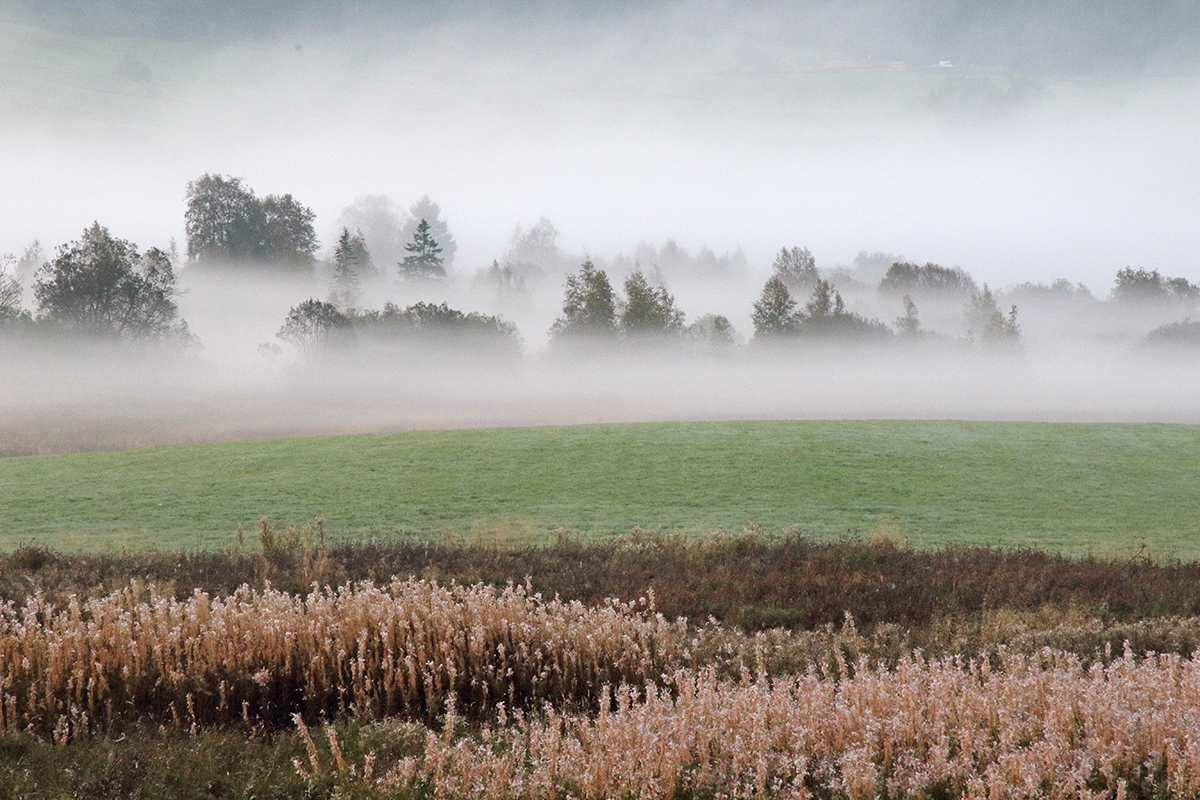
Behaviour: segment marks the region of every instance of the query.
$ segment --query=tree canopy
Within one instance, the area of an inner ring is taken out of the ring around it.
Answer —
[[[446,271],[441,253],[443,249],[432,234],[430,225],[425,219],[421,219],[414,232],[412,240],[404,247],[408,254],[399,264],[401,276],[410,279],[428,279],[445,278]]]
[[[974,291],[964,308],[969,340],[978,342],[985,347],[996,349],[1011,349],[1019,346],[1021,338],[1021,329],[1017,321],[1017,305],[1012,305],[1007,316],[1000,310],[993,294],[985,282],[981,291]]]
[[[896,262],[891,265],[880,284],[880,291],[897,294],[938,293],[953,295],[966,295],[976,290],[975,280],[962,269],[957,267],[951,268],[943,267],[933,263],[927,263],[923,266],[907,262]]]
[[[675,305],[674,297],[662,286],[652,287],[640,269],[632,273],[624,283],[625,300],[622,306],[619,323],[620,331],[625,337],[633,339],[677,334],[683,331],[685,314]]]
[[[254,263],[295,270],[311,270],[318,242],[313,224],[315,213],[300,203],[290,194],[268,195],[260,200],[241,179],[206,173],[188,184],[186,195],[185,230],[189,263],[208,265],[228,265]]]
[[[578,273],[567,275],[562,316],[556,320],[550,331],[552,338],[576,337],[613,338],[617,331],[617,319],[616,315],[617,299],[605,271],[596,269],[590,259],[584,261]]]
[[[1181,277],[1171,278],[1160,274],[1158,270],[1135,269],[1127,267],[1117,272],[1112,295],[1114,300],[1124,303],[1160,303],[1170,301],[1193,302],[1200,300],[1200,287]]]
[[[439,204],[431,200],[428,195],[424,195],[408,208],[408,218],[401,229],[401,242],[411,242],[421,221],[425,221],[431,235],[442,249],[441,254],[442,264],[447,268],[453,267],[457,246],[455,238],[450,231],[447,223],[441,217],[441,208]]]
[[[175,301],[175,277],[170,257],[160,249],[152,248],[139,255],[135,244],[112,236],[106,228],[94,223],[79,240],[61,246],[54,261],[42,267],[34,286],[39,318],[67,329],[94,336],[149,340],[190,340],[186,323],[179,318]]]
[[[797,320],[794,313],[797,303],[791,294],[783,278],[778,274],[773,274],[765,284],[759,299],[753,305],[752,321],[754,325],[756,339],[767,339],[783,337],[794,333],[797,326]]]
[[[352,325],[350,319],[331,303],[314,299],[309,299],[290,309],[284,323],[276,334],[277,338],[294,345],[305,359],[313,359],[335,335],[347,333]]]
[[[356,302],[362,274],[373,270],[371,257],[361,230],[352,234],[347,227],[343,227],[333,257],[333,268],[331,302],[342,307],[352,307]]]
[[[781,278],[790,290],[810,291],[820,277],[815,265],[815,260],[808,248],[793,247],[789,250],[786,246],[777,254],[773,263],[773,274]]]

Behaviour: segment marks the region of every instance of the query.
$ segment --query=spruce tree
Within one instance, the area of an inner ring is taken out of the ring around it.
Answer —
[[[351,234],[348,228],[343,227],[333,258],[333,274],[331,294],[331,301],[336,305],[343,307],[352,307],[356,301],[362,275],[371,269],[371,258],[361,231]]]
[[[447,275],[441,255],[442,248],[433,237],[428,222],[422,217],[414,233],[412,241],[404,247],[408,254],[399,264],[401,276],[410,279],[430,279],[443,278]]]

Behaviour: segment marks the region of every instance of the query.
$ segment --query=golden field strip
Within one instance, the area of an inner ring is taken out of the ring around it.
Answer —
[[[769,674],[765,664],[772,637],[758,637],[756,654],[731,675],[696,658],[714,629],[666,619],[653,610],[653,599],[593,606],[542,597],[521,586],[443,586],[422,579],[315,589],[307,597],[245,587],[222,599],[199,591],[181,600],[135,583],[118,593],[56,607],[38,597],[0,608],[0,723],[3,735],[33,733],[64,743],[150,721],[192,733],[220,725],[299,726],[304,736],[321,720],[407,718],[423,730],[417,750],[391,760],[346,760],[331,728],[326,756],[311,742],[309,758],[295,765],[303,775],[374,797],[505,798],[847,797],[1118,798],[1148,784],[1182,798],[1200,794],[1200,663],[1178,655],[1096,653],[1090,660],[1049,646],[1021,654],[1001,648],[981,658],[903,656],[893,665],[850,660],[837,643],[803,670]]]

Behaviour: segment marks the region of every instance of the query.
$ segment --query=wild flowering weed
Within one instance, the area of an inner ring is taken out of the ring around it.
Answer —
[[[894,670],[859,664],[852,677],[817,670],[777,681],[745,674],[740,681],[720,681],[712,671],[677,671],[664,688],[650,687],[643,696],[627,685],[611,691],[597,715],[570,715],[548,708],[538,717],[520,717],[502,732],[486,730],[478,740],[429,737],[424,758],[383,776],[375,786],[396,789],[429,782],[438,798],[579,798],[711,796],[729,798],[812,796],[812,792],[852,798],[919,797],[935,790],[978,799],[1123,797],[1128,786],[1158,772],[1171,795],[1193,797],[1200,791],[1200,664],[1171,655],[1138,660],[1129,655],[1087,668],[1073,656],[1048,650],[1034,656],[1005,655],[998,670],[983,662],[903,660]]]

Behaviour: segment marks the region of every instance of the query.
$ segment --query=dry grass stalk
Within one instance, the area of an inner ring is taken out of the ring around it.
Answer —
[[[1174,656],[1124,657],[1087,667],[1072,655],[1046,650],[1035,656],[1005,655],[1001,669],[991,670],[986,662],[907,659],[892,671],[859,663],[853,678],[814,671],[774,683],[763,678],[721,681],[711,672],[678,671],[665,689],[651,688],[642,703],[630,687],[619,688],[597,716],[564,714],[549,708],[537,719],[521,718],[501,732],[484,729],[480,740],[428,737],[423,761],[404,764],[375,783],[378,789],[402,789],[432,781],[434,798],[578,798],[711,796],[724,798],[805,797],[820,789],[851,798],[951,795],[973,798],[1081,798],[1123,796],[1127,785],[1153,775],[1175,797],[1200,793],[1200,663]]]
[[[649,610],[615,602],[599,608],[541,598],[522,587],[442,586],[430,582],[397,580],[386,586],[365,584],[337,589],[316,589],[304,598],[243,587],[227,598],[213,598],[201,591],[182,601],[139,586],[82,604],[72,598],[65,608],[55,608],[35,595],[19,611],[10,604],[0,607],[0,730],[58,731],[62,738],[143,715],[172,719],[181,727],[248,720],[285,725],[297,711],[310,720],[355,714],[378,716],[404,714],[427,719],[439,714],[449,696],[472,715],[487,715],[502,702],[509,710],[548,703],[594,706],[602,684],[626,681],[642,684],[670,669],[670,643],[678,639],[677,629]]]

